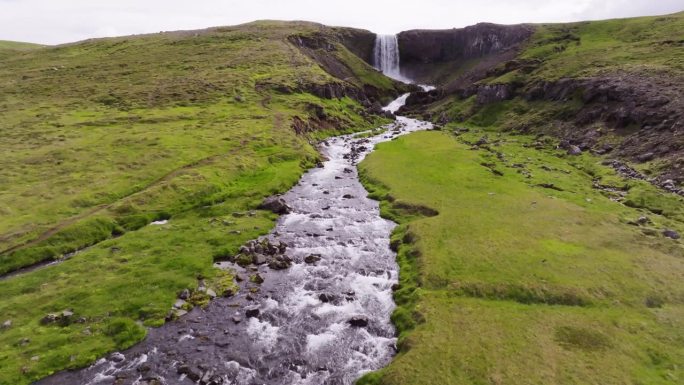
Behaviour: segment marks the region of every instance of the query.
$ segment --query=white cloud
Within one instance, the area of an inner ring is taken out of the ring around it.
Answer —
[[[511,24],[525,22],[553,22],[663,14],[684,10],[684,0],[524,0],[518,1],[496,0],[425,0],[408,2],[396,0],[343,0],[339,1],[303,0],[196,0],[192,2],[175,0],[63,0],[59,1],[39,0],[0,0],[0,39],[55,44],[96,37],[152,32],[163,30],[193,29],[221,25],[230,25],[260,19],[311,20],[327,24],[360,27],[383,33],[392,33],[415,28],[444,28],[461,27],[483,21]]]

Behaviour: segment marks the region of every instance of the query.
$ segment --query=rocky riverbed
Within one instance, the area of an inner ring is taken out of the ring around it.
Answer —
[[[145,341],[127,351],[114,353],[81,371],[63,372],[43,380],[37,384],[140,385],[165,384],[351,384],[365,372],[378,369],[387,364],[395,352],[395,330],[389,319],[393,310],[392,289],[398,279],[398,268],[388,240],[395,224],[380,217],[378,203],[366,197],[367,193],[358,180],[356,165],[379,143],[413,131],[431,129],[430,123],[398,116],[396,122],[383,128],[380,134],[336,137],[321,143],[320,150],[328,160],[320,167],[308,171],[296,186],[284,195],[267,201],[265,207],[284,214],[271,234],[247,244],[228,261],[216,264],[219,268],[236,270],[241,291],[230,298],[215,298],[205,309],[196,308],[172,322],[151,331]],[[406,94],[386,108],[395,112],[406,100]]]

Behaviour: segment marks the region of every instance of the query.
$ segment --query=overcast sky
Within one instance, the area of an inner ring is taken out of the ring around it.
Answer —
[[[0,40],[13,40],[50,44],[65,43],[93,37],[114,36],[235,24],[260,19],[308,20],[333,25],[360,27],[379,33],[393,33],[416,28],[444,28],[461,27],[484,21],[508,24],[526,22],[551,22],[666,14],[684,10],[684,0],[450,0],[398,0],[392,1],[378,0],[167,0],[0,0]]]

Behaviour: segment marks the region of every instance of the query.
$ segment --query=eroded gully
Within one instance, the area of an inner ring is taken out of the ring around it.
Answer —
[[[236,297],[215,299],[204,309],[197,308],[177,320],[151,330],[145,340],[129,350],[112,354],[83,370],[62,372],[37,383],[43,385],[71,384],[110,385],[255,384],[351,384],[366,372],[378,369],[388,364],[395,351],[395,330],[389,319],[393,310],[392,287],[398,281],[398,268],[389,245],[390,234],[395,224],[380,217],[378,202],[368,199],[366,191],[359,181],[356,166],[377,144],[407,133],[431,128],[432,124],[399,116],[396,122],[387,126],[380,134],[365,139],[350,135],[331,138],[320,145],[320,150],[328,159],[321,168],[312,169],[303,176],[297,185],[282,196],[293,211],[280,218],[274,230],[266,236],[270,241],[287,243],[287,254],[294,262],[288,270],[274,271],[264,265],[246,270],[229,263],[219,264],[221,268],[236,269],[243,278],[257,272],[266,280],[260,285],[244,280]],[[385,108],[394,112],[403,105],[408,95],[404,95]]]

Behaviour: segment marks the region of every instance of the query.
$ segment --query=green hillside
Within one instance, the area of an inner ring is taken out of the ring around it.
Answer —
[[[44,45],[22,42],[0,40],[0,50],[10,50],[23,51],[35,49],[45,47]]]
[[[0,211],[0,274],[82,250],[61,264],[0,281],[2,322],[11,320],[11,327],[0,331],[0,384],[25,384],[59,370],[89,364],[108,351],[124,348],[140,340],[146,334],[142,325],[160,325],[181,289],[197,287],[197,277],[204,276],[218,291],[233,280],[218,275],[212,267],[213,256],[234,253],[241,244],[269,231],[276,217],[271,213],[254,210],[264,197],[290,188],[305,170],[319,160],[311,140],[336,133],[371,128],[385,121],[366,111],[363,88],[373,91],[376,101],[392,98],[402,88],[374,70],[342,44],[351,35],[373,35],[365,31],[333,29],[310,23],[258,22],[240,26],[96,40],[34,50],[16,50],[0,57]],[[40,325],[44,315],[70,309],[76,322],[65,325]],[[292,123],[297,116],[306,124],[296,133]],[[167,226],[147,226],[151,221],[169,219]],[[316,60],[320,50],[328,59],[323,65]]]

